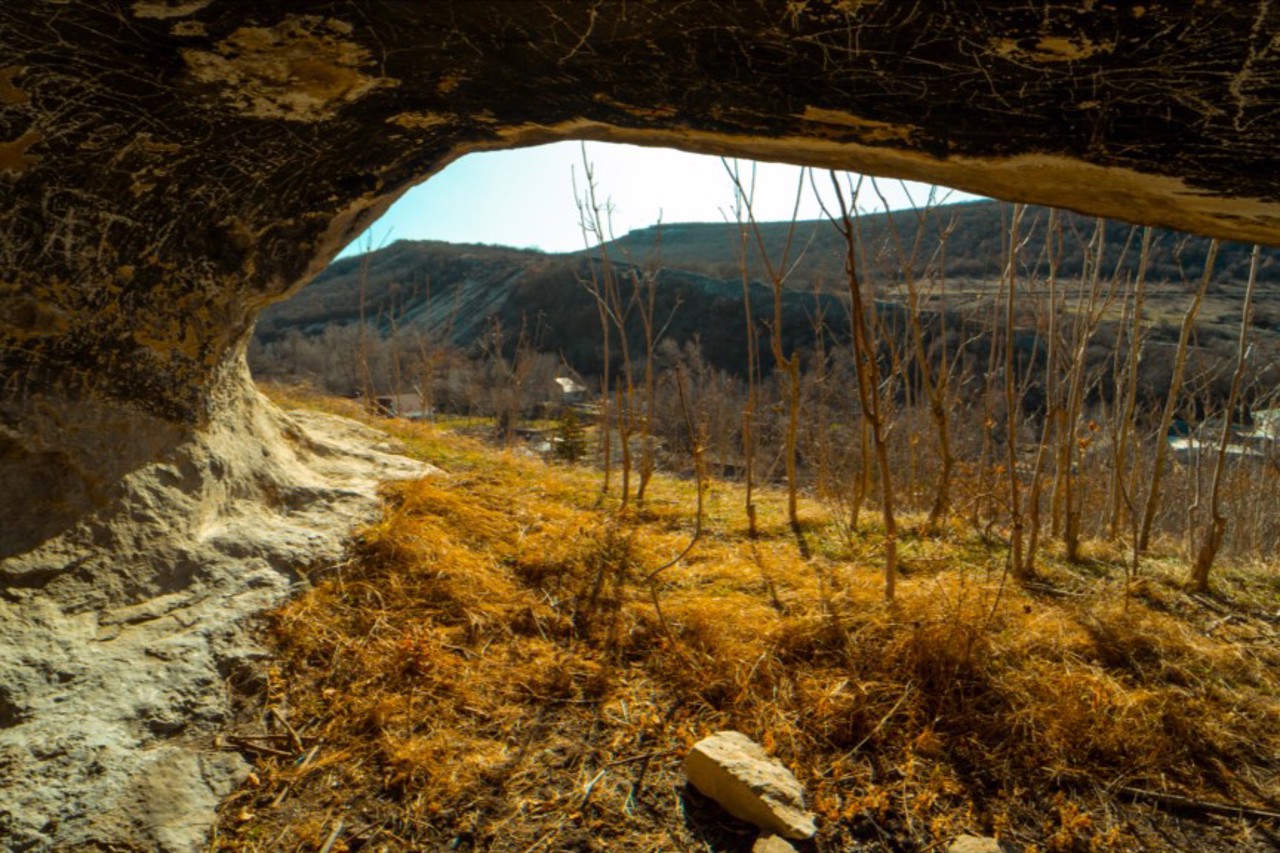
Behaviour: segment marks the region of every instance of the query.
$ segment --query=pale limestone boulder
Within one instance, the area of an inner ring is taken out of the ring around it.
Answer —
[[[805,809],[803,789],[791,772],[748,737],[737,731],[720,731],[695,744],[686,757],[685,770],[689,782],[704,795],[714,800],[733,816],[754,824],[767,833],[794,839],[808,839],[816,833],[813,815]]]
[[[788,842],[779,836],[770,834],[763,834],[757,838],[752,848],[752,853],[796,853],[795,848]]]
[[[952,842],[947,849],[947,853],[1003,853],[1003,849],[996,838],[961,835]]]

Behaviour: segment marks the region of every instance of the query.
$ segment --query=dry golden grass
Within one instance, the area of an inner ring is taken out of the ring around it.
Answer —
[[[998,833],[1017,849],[1059,851],[1166,849],[1189,837],[1199,849],[1249,849],[1253,831],[1237,820],[1183,825],[1121,795],[1123,786],[1275,809],[1280,795],[1280,653],[1275,619],[1280,593],[1274,569],[1224,571],[1222,592],[1213,600],[1190,597],[1169,580],[1181,567],[1157,560],[1127,595],[1119,570],[1106,571],[1101,548],[1089,574],[1049,558],[1036,585],[1020,589],[1003,577],[1003,556],[957,526],[934,538],[904,535],[898,600],[888,607],[881,600],[878,529],[842,539],[819,506],[805,506],[807,559],[786,524],[783,495],[764,495],[760,539],[746,537],[737,487],[717,482],[709,486],[707,533],[688,559],[656,578],[660,616],[644,577],[684,547],[693,528],[694,485],[658,477],[646,507],[619,517],[609,500],[598,506],[598,476],[588,469],[545,465],[425,426],[396,426],[396,435],[447,474],[387,488],[386,516],[360,537],[348,562],[270,618],[275,663],[254,706],[259,721],[274,706],[296,729],[259,756],[255,778],[224,805],[216,849],[229,850],[353,850],[733,850],[750,848],[750,835],[681,786],[680,762],[689,744],[715,729],[736,728],[759,740],[797,773],[822,824],[812,850],[939,850],[959,832]]]

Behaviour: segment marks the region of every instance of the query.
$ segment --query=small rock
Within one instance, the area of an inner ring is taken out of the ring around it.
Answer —
[[[735,817],[754,824],[767,833],[795,839],[808,839],[816,833],[813,815],[804,808],[803,789],[790,771],[749,738],[737,731],[723,731],[716,733],[694,745],[685,759],[685,772],[690,783],[703,794],[719,804]]]
[[[998,840],[994,838],[963,835],[956,838],[947,849],[947,853],[1004,853]]]
[[[796,853],[795,849],[790,843],[776,835],[767,834],[759,836],[752,848],[752,853]]]

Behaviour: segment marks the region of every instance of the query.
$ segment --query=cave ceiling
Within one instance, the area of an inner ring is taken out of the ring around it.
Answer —
[[[20,408],[36,397],[88,395],[118,400],[172,420],[199,421],[208,412],[219,373],[236,358],[258,309],[301,285],[403,191],[467,152],[575,138],[622,141],[858,170],[943,183],[970,191],[1247,241],[1280,244],[1280,14],[1271,3],[895,2],[868,0],[735,0],[731,2],[467,0],[431,2],[231,2],[227,0],[133,0],[129,2],[7,1],[0,8],[0,346],[5,406]]]

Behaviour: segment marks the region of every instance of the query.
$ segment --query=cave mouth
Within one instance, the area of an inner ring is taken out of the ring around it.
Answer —
[[[808,167],[790,162],[739,160],[673,148],[578,140],[568,140],[522,147],[466,154],[403,193],[378,219],[340,251],[334,260],[359,255],[401,239],[490,245],[560,254],[580,251],[592,238],[582,234],[579,204],[586,189],[586,171],[591,170],[601,206],[607,208],[607,229],[615,238],[634,230],[686,223],[718,223],[734,216],[735,190],[726,168],[737,169],[746,188],[751,190],[756,221],[821,220],[824,215],[812,181],[800,175]],[[934,202],[942,204],[982,198],[960,190],[886,177],[879,180],[893,210]],[[861,205],[876,210],[881,205],[868,188]],[[796,205],[797,184],[802,193]]]
[[[730,283],[740,277],[738,262],[725,251],[741,251],[737,219],[765,224],[796,222],[799,230],[792,253],[805,251],[815,232],[835,233],[826,218],[836,203],[825,171],[790,162],[748,160],[674,148],[572,139],[465,155],[404,191],[380,217],[350,242],[309,283],[262,312],[248,349],[249,368],[257,380],[304,379],[340,396],[402,398],[413,390],[413,378],[387,378],[402,368],[387,365],[385,339],[408,337],[416,324],[456,327],[458,306],[443,320],[439,304],[461,279],[483,278],[492,292],[513,289],[530,295],[530,311],[538,313],[537,296],[530,288],[547,264],[566,263],[597,253],[602,242],[629,263],[666,264],[673,240],[682,241],[672,265]],[[923,211],[984,199],[962,190],[890,178],[837,171],[840,181],[863,186],[856,208],[865,214],[887,209],[899,212],[904,221]],[[524,333],[524,320],[505,313],[502,331],[512,340]],[[752,277],[765,278],[756,247],[747,246]],[[458,336],[472,350],[487,327]],[[372,390],[359,365],[374,361]],[[403,346],[422,351],[428,331]],[[290,373],[281,366],[290,359],[310,367]],[[584,230],[584,217],[598,219],[599,234]],[[502,274],[488,281],[493,266],[506,263]],[[575,330],[588,337],[598,331],[590,327]],[[577,369],[566,359],[563,365],[570,373]]]

